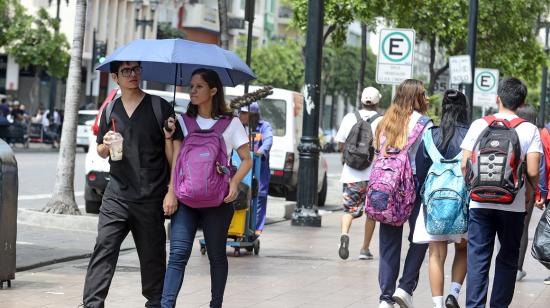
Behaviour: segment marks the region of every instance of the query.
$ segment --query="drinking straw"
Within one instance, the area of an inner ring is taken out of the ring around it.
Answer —
[[[115,121],[113,117],[112,122],[112,126],[113,132],[117,133],[116,132],[116,130]]]

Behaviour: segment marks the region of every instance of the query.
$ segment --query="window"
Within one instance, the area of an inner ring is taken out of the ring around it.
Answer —
[[[96,116],[95,114],[78,114],[78,125],[92,125],[95,120]],[[85,123],[88,122],[91,121],[91,123]]]
[[[261,99],[258,104],[259,104],[261,117],[264,120],[270,123],[273,132],[273,136],[285,136],[286,132],[286,100],[270,99]],[[226,99],[228,102],[235,98],[235,96],[226,95]]]

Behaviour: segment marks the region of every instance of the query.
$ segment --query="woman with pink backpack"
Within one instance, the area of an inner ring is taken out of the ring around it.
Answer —
[[[428,117],[421,115],[427,111],[429,101],[421,80],[408,79],[401,83],[397,88],[392,104],[377,127],[374,142],[377,153],[373,166],[371,177],[367,190],[365,209],[368,216],[380,222],[379,235],[379,247],[380,255],[378,280],[381,291],[379,307],[394,307],[395,303],[402,307],[412,307],[412,294],[417,285],[420,268],[424,259],[428,244],[416,244],[412,242],[415,224],[420,208],[420,199],[418,194],[415,164],[416,152],[421,141],[422,132],[433,125]],[[408,219],[410,229],[409,240],[410,244],[404,266],[403,275],[396,290],[396,282],[399,275],[403,225]]]
[[[233,216],[234,209],[232,203],[237,197],[238,185],[251,168],[252,164],[248,146],[248,137],[243,126],[226,105],[222,84],[216,72],[208,69],[197,69],[192,75],[190,90],[191,103],[183,117],[178,119],[184,134],[184,141],[180,148],[175,143],[174,148],[173,176],[169,188],[173,191],[179,202],[177,207],[165,206],[165,214],[172,215],[169,259],[165,277],[161,304],[163,308],[175,307],[177,297],[183,281],[185,269],[188,262],[199,223],[202,227],[208,256],[210,263],[211,287],[211,298],[210,307],[221,307],[228,273],[228,265],[226,253],[227,232]],[[233,150],[237,151],[242,164],[233,176],[229,156]]]

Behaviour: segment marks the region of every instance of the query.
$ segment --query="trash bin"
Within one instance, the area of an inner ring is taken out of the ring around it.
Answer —
[[[12,150],[4,140],[0,140],[0,288],[3,288],[5,282],[7,282],[7,286],[11,288],[11,280],[15,279],[16,259],[16,242],[17,220],[18,173],[17,164]]]

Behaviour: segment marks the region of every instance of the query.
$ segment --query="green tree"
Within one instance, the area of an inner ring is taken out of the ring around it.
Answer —
[[[40,76],[43,71],[59,79],[64,79],[67,75],[69,61],[70,57],[68,53],[69,45],[65,35],[57,31],[59,28],[59,21],[51,17],[45,9],[41,8],[38,12],[35,18],[25,15],[21,17],[21,26],[10,29],[10,40],[7,45],[7,53],[14,57],[15,61],[21,66],[26,68],[30,66],[35,67],[35,81],[32,87],[33,95],[30,96],[31,100],[37,96],[36,93]]]
[[[27,24],[27,19],[31,17],[24,15],[25,10],[18,0],[0,0],[0,47],[4,47],[19,33],[20,33],[26,29],[24,28]]]
[[[262,47],[252,49],[252,68],[258,78],[253,84],[266,85],[297,91],[300,91],[303,85],[304,79],[304,62],[302,57],[300,44],[292,40],[285,40],[281,41],[274,41]],[[245,48],[241,48],[236,51],[240,57],[244,59],[245,52]]]

